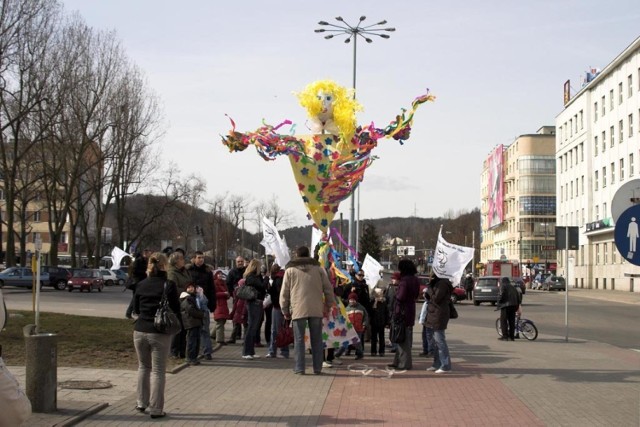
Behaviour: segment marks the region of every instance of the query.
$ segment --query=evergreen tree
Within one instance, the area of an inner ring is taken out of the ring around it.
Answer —
[[[369,222],[364,224],[362,236],[360,236],[359,247],[359,259],[362,263],[367,253],[368,254],[380,262],[381,260],[382,247],[380,238],[377,233],[375,226]]]

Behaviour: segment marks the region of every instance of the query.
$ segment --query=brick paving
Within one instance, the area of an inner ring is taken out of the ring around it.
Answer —
[[[640,352],[594,342],[575,340],[565,343],[563,337],[547,335],[542,330],[537,341],[498,342],[492,329],[451,323],[447,333],[453,362],[453,373],[443,375],[427,372],[428,360],[414,356],[414,370],[390,375],[385,367],[392,357],[362,359],[357,365],[345,355],[343,365],[323,370],[323,376],[311,375],[310,358],[307,362],[307,376],[293,375],[293,360],[279,359],[241,360],[239,344],[226,346],[214,354],[214,360],[167,375],[166,406],[167,418],[157,421],[135,411],[135,372],[119,372],[114,376],[125,380],[111,394],[97,399],[110,405],[100,410],[97,402],[58,399],[59,412],[52,414],[34,414],[25,425],[140,426],[151,422],[171,426],[250,426],[254,425],[297,426],[334,425],[429,426],[640,426]],[[640,294],[623,294],[615,297],[631,304],[640,304]],[[58,380],[69,379],[64,368],[59,368]],[[414,338],[414,354],[420,338],[417,327]],[[101,371],[93,373],[103,379],[110,377]],[[84,397],[66,395],[66,399],[79,399]],[[604,297],[597,293],[590,293],[588,297]],[[87,409],[98,411],[88,415]]]

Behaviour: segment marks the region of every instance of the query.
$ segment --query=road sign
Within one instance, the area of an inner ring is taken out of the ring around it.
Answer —
[[[617,223],[619,216],[627,209],[639,203],[640,203],[640,179],[634,179],[622,185],[615,193],[611,203],[611,213],[614,220]],[[607,215],[607,211],[602,214],[605,218]]]
[[[616,223],[614,234],[615,243],[618,250],[624,259],[635,265],[640,265],[640,205],[635,205],[628,208],[621,214]]]
[[[415,246],[397,246],[397,255],[400,256],[414,256],[415,254]]]

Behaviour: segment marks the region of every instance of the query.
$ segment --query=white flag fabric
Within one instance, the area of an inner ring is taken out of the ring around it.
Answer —
[[[448,278],[455,287],[458,284],[466,266],[473,258],[474,249],[449,243],[442,236],[440,230],[437,244],[435,250],[432,268],[436,275],[441,278]]]
[[[267,254],[275,256],[276,263],[283,268],[290,260],[289,250],[284,239],[280,237],[277,229],[273,223],[264,216],[262,220],[263,224],[263,239],[260,243],[265,249]]]
[[[364,273],[364,277],[370,291],[374,288],[381,279],[380,272],[383,271],[383,266],[374,258],[367,253],[363,262],[362,269]]]
[[[117,270],[120,268],[122,259],[126,256],[130,256],[128,253],[116,246],[113,247],[111,254],[113,264],[111,268],[111,270]]]

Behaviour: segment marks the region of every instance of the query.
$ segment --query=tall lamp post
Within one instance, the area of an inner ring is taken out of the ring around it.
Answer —
[[[358,22],[355,26],[347,23],[341,16],[334,18],[339,24],[334,24],[324,21],[319,21],[318,25],[328,28],[323,28],[315,29],[315,33],[331,33],[324,36],[325,39],[330,39],[337,35],[346,34],[347,38],[343,41],[348,44],[353,40],[353,80],[354,100],[356,96],[356,72],[357,44],[358,36],[363,38],[368,44],[373,42],[371,36],[377,36],[388,40],[390,36],[384,32],[394,32],[396,28],[382,27],[387,24],[386,19],[370,25],[364,26],[361,25],[366,18],[365,16],[361,16]],[[348,243],[351,248],[355,248],[355,252],[358,253],[358,237],[359,231],[355,224],[355,194],[352,194],[350,201],[350,213],[349,222]]]

